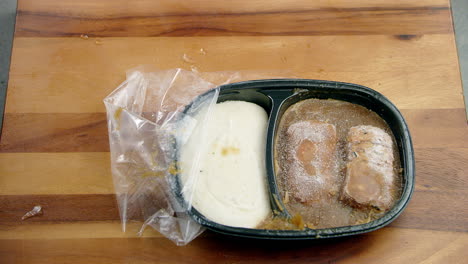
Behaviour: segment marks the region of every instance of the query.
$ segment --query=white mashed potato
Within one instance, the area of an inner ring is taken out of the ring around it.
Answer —
[[[267,114],[263,108],[255,104],[241,101],[227,101],[213,106],[210,117],[204,121],[204,111],[196,116],[197,126],[181,151],[180,164],[185,199],[192,201],[192,206],[209,219],[220,224],[237,227],[254,228],[270,214],[270,205],[267,190],[265,163],[265,150],[267,123]]]

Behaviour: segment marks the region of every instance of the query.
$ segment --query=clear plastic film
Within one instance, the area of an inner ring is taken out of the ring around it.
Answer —
[[[196,173],[189,173],[182,189],[184,203],[175,191],[178,182],[177,177],[179,168],[177,162],[178,151],[182,148],[197,126],[203,126],[204,121],[210,118],[212,106],[216,103],[220,91],[216,88],[220,85],[239,81],[274,77],[280,74],[273,72],[223,72],[203,73],[187,71],[182,69],[154,70],[147,66],[130,70],[125,81],[104,100],[107,112],[111,157],[111,168],[119,210],[124,232],[129,221],[138,221],[143,223],[139,235],[149,226],[155,229],[178,245],[186,245],[205,230],[188,215],[191,204],[190,200],[196,180]],[[196,171],[198,165],[195,153],[190,169]],[[203,133],[203,127],[197,130]]]

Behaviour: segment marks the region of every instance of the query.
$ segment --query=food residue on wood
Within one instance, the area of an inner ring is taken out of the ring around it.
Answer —
[[[186,54],[184,53],[182,56],[182,60],[187,63],[195,63],[195,61],[190,57]]]
[[[190,67],[192,72],[196,73],[200,73],[199,72],[198,68],[194,65],[191,65]]]
[[[39,205],[35,206],[34,207],[31,211],[30,211],[25,214],[21,219],[21,220],[25,220],[32,217],[39,215],[40,215],[44,212],[42,212],[42,207]]]

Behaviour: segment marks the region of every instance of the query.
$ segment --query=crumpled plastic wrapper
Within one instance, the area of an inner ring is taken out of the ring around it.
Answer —
[[[199,125],[193,116],[203,110],[206,119],[210,117],[210,107],[216,103],[219,92],[218,86],[227,83],[278,76],[276,72],[223,72],[203,73],[188,71],[182,69],[152,70],[148,65],[128,71],[126,80],[116,89],[104,99],[107,112],[111,157],[111,167],[120,216],[124,232],[129,221],[137,221],[142,223],[139,235],[149,226],[155,229],[178,245],[186,245],[204,231],[203,227],[189,217],[190,202],[180,202],[174,191],[177,174],[177,151],[186,142],[194,128]],[[188,182],[196,182],[195,178]],[[193,166],[197,165],[195,159]]]

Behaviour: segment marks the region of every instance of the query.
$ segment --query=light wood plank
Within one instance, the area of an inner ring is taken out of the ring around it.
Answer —
[[[85,194],[99,193],[104,194],[113,192],[109,166],[110,160],[108,153],[0,153],[1,174],[6,176],[2,177],[2,181],[0,194],[6,195],[11,194]],[[426,149],[416,148],[416,159],[418,176],[424,176],[418,178],[417,185],[420,190],[439,190],[443,191],[454,190],[463,190],[467,188],[468,183],[464,173],[468,170],[468,148]],[[71,180],[75,187],[62,187],[66,183],[70,183]],[[32,184],[20,186],[25,180]],[[54,168],[50,168],[50,164],[59,164]],[[29,169],[34,172],[34,177],[29,173]],[[52,169],[57,170],[57,173],[51,173]],[[440,175],[448,175],[448,177],[440,177]],[[73,188],[72,191],[65,188]],[[78,178],[80,180],[72,180]]]
[[[12,153],[8,154],[0,154],[0,195],[35,194],[109,194],[114,192],[110,170],[110,160],[109,153]]]
[[[406,229],[386,228],[368,234],[318,242],[308,241],[284,241],[250,240],[218,235],[198,238],[186,247],[178,247],[165,238],[100,238],[78,239],[48,239],[0,240],[0,256],[21,263],[49,263],[53,262],[68,263],[113,263],[117,262],[148,263],[160,262],[165,263],[218,263],[223,262],[234,263],[270,263],[273,258],[276,262],[289,263],[312,263],[326,261],[336,263],[416,263],[431,260],[435,261],[431,263],[446,263],[444,259],[437,259],[434,255],[446,252],[455,252],[457,257],[452,263],[463,263],[468,255],[464,247],[468,241],[468,234],[464,233],[442,232]]]
[[[466,245],[468,244],[468,240],[464,237],[460,237],[450,242],[443,248],[435,252],[429,257],[422,261],[421,264],[444,263],[463,263],[468,255],[466,252]]]
[[[120,221],[93,222],[49,223],[42,223],[25,221],[17,225],[2,225],[0,229],[0,239],[45,239],[49,240],[56,239],[73,239],[96,238],[135,238],[142,225],[140,222],[129,222],[126,227],[126,232],[122,232],[122,226]],[[160,233],[150,227],[143,232],[142,237],[163,237]]]
[[[464,148],[468,147],[468,128],[466,116],[462,109],[427,110],[421,109],[415,109],[409,110],[403,109],[401,111],[410,129],[414,147],[419,148]]]
[[[0,140],[0,152],[6,153],[17,152],[109,152],[106,117],[104,113],[74,113],[42,114],[30,113],[26,114],[20,113],[6,113],[4,120],[4,126]],[[468,148],[468,129],[464,109],[401,109],[402,113],[409,125],[413,140],[413,145],[417,148]]]
[[[70,113],[48,114],[11,114],[7,113],[4,117],[3,129],[0,141],[0,152],[109,152],[109,141],[107,129],[107,122],[105,113],[88,113],[76,114]]]
[[[372,244],[367,244],[368,248],[364,249],[353,258],[347,258],[339,263],[395,263],[423,263],[428,260],[436,254],[440,252],[449,251],[456,252],[456,258],[451,258],[454,262],[450,263],[463,263],[468,256],[468,252],[462,249],[468,242],[468,233],[449,233],[432,231],[398,230],[391,229],[383,231],[387,234],[379,236],[375,235],[373,238],[375,239]],[[447,259],[434,259],[434,263],[446,263]]]
[[[110,160],[109,153],[99,152],[95,153],[0,153],[0,195],[79,194],[114,194],[110,169]],[[468,148],[426,149],[416,149],[417,185],[418,190],[447,192],[454,191],[468,191],[468,183],[465,176],[468,169]]]
[[[102,39],[102,45],[97,45],[94,39],[83,40],[79,38],[15,38],[6,109],[6,113],[55,113],[104,112],[102,100],[125,79],[125,71],[142,64],[152,64],[157,68],[164,69],[180,67],[190,69],[194,65],[200,72],[249,70],[251,71],[272,72],[268,76],[296,77],[324,79],[354,82],[370,86],[386,95],[400,108],[464,108],[455,46],[452,35],[428,35],[417,39],[401,40],[387,36],[351,36],[291,37],[244,37],[240,38],[222,37],[162,38],[110,38]],[[184,53],[194,60],[193,64],[183,60]],[[206,51],[205,55],[200,52],[201,47]],[[445,56],[433,56],[437,53]]]

